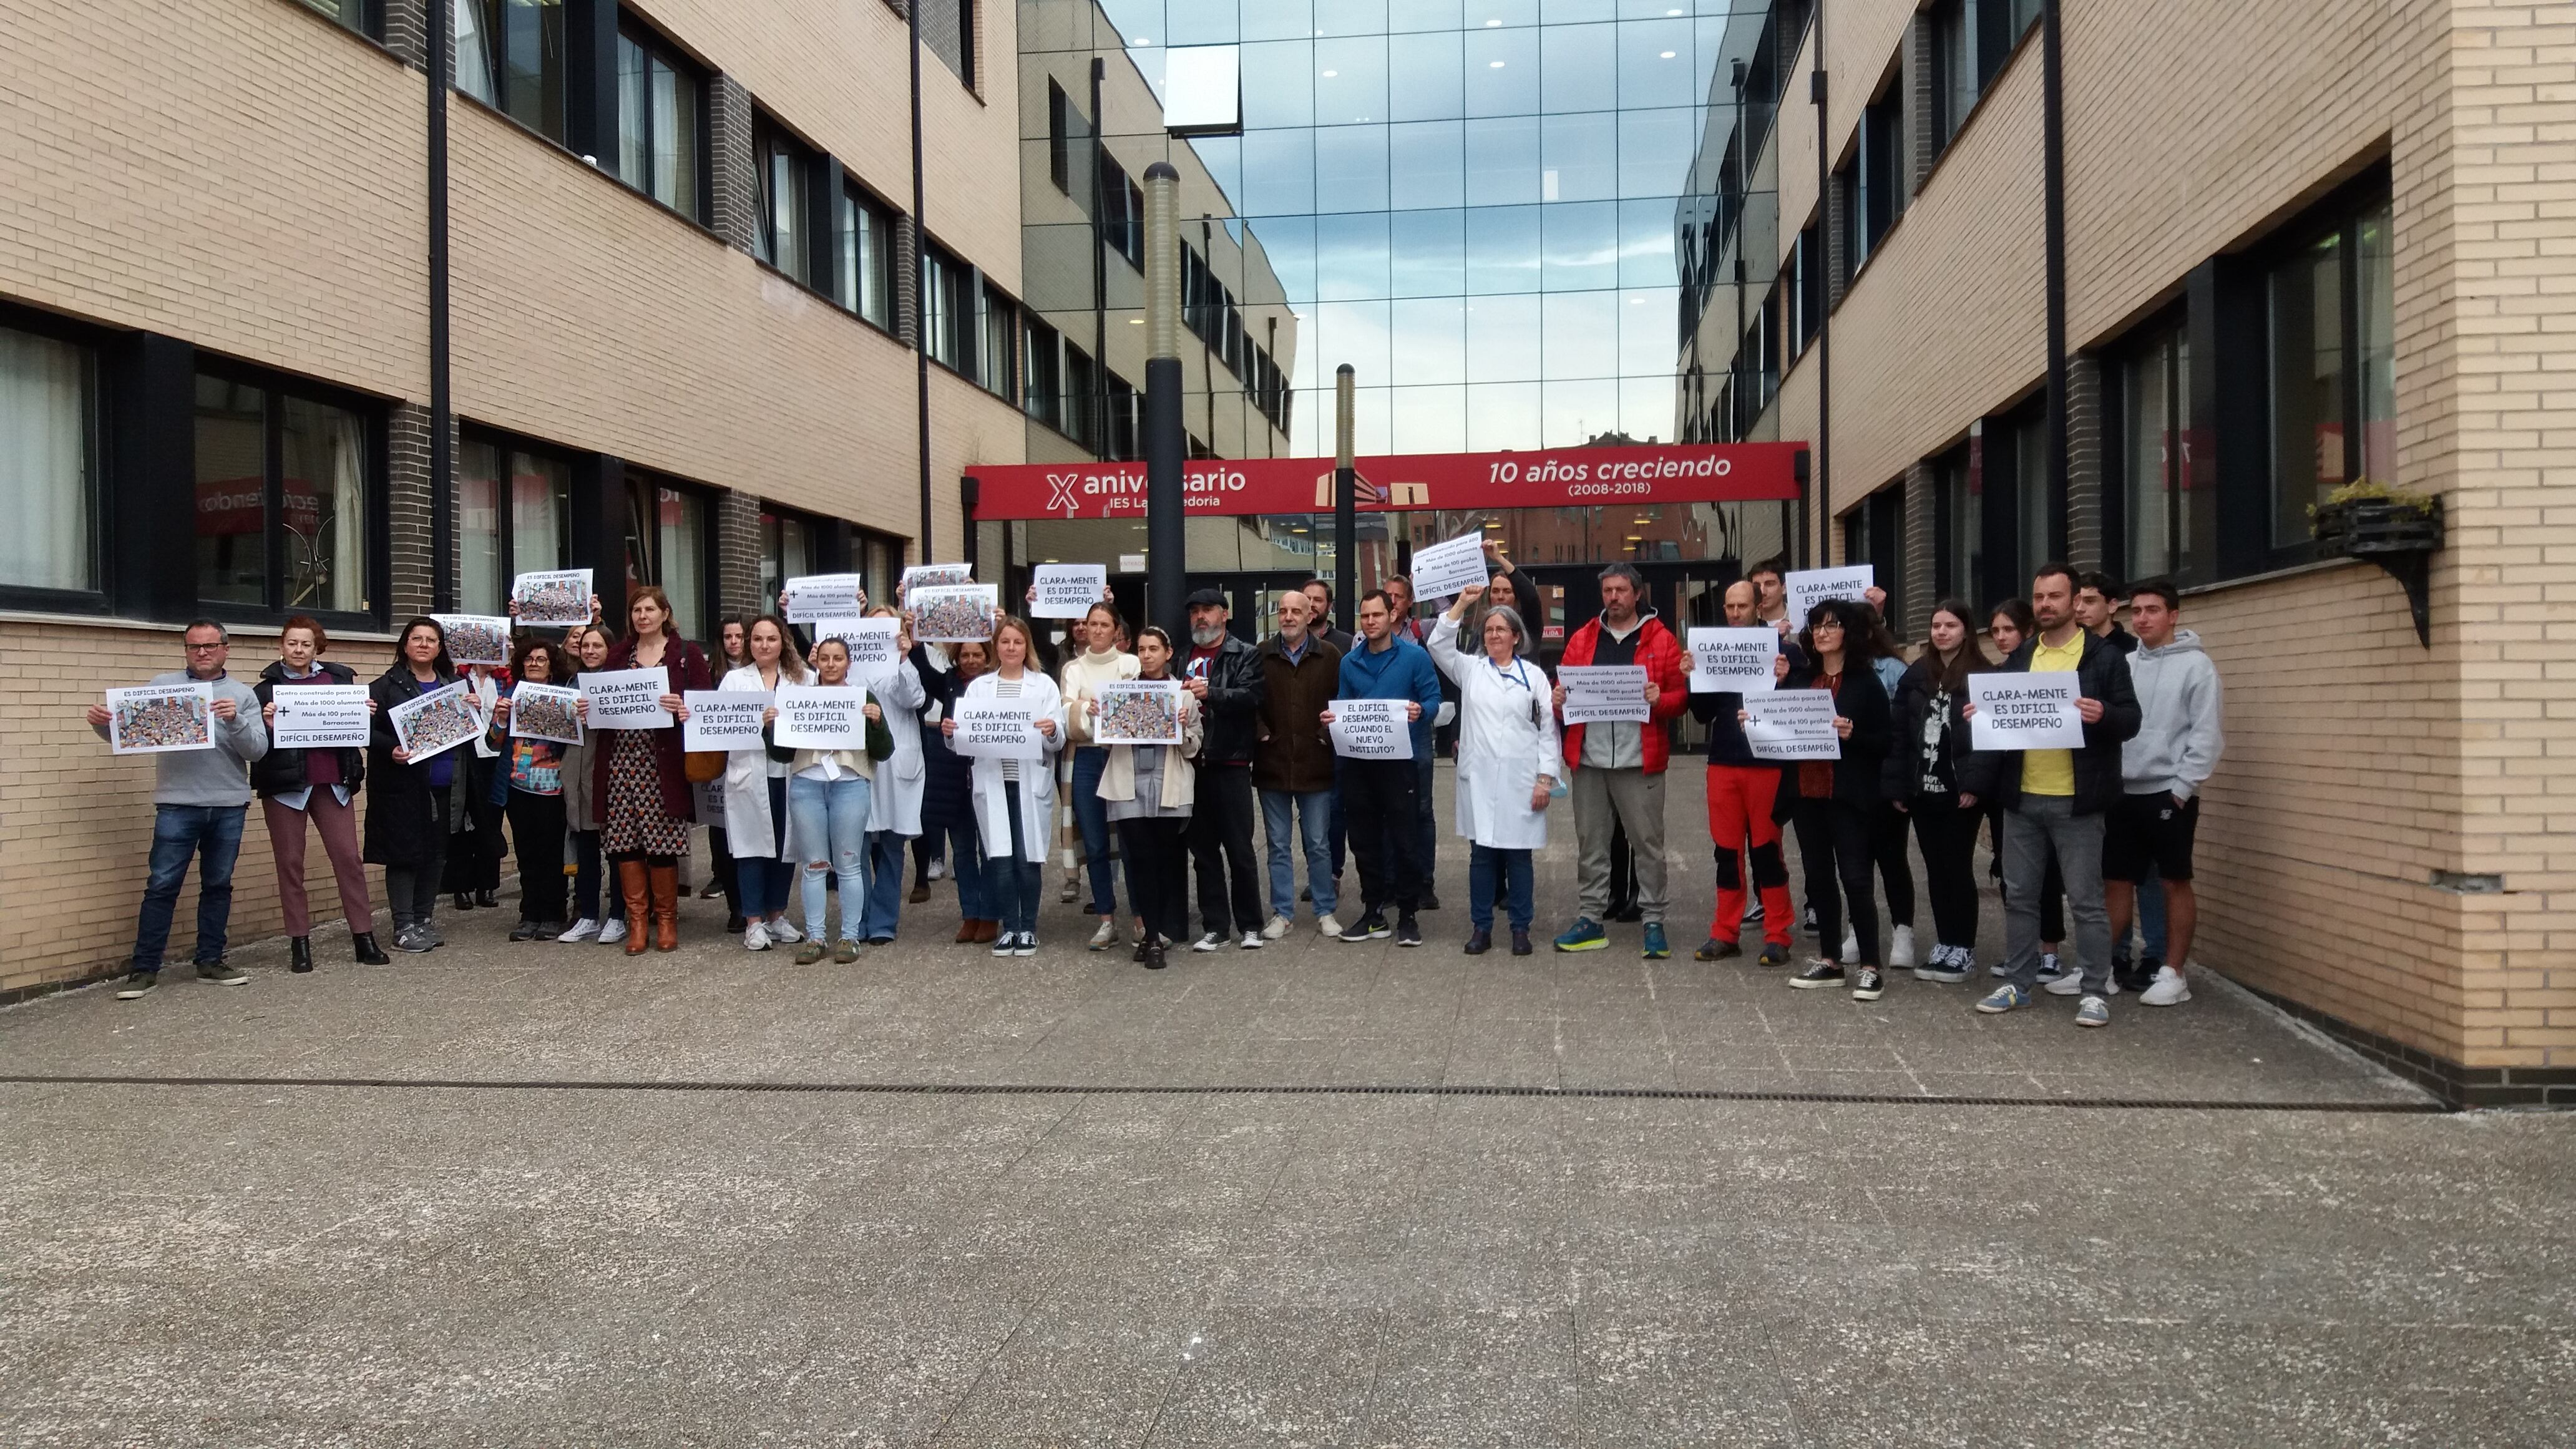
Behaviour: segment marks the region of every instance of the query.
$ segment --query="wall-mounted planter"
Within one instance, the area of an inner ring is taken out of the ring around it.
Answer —
[[[2404,587],[2420,642],[2429,648],[2429,559],[2444,543],[2444,517],[2439,497],[2361,497],[2317,506],[2313,516],[2313,536],[2331,552],[2376,563]]]

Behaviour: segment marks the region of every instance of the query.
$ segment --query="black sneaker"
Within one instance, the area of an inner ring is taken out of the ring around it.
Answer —
[[[1421,894],[1417,904],[1417,910],[1424,911],[1437,910],[1441,908],[1439,899],[1434,892],[1427,889]]]
[[[1835,961],[1820,959],[1811,962],[1788,981],[1793,988],[1807,989],[1825,987],[1843,982],[1847,976],[1843,966]]]
[[[1148,935],[1138,941],[1131,959],[1134,964],[1145,964],[1148,959],[1150,947],[1154,944],[1152,936]]]
[[[477,907],[487,909],[498,908],[500,903],[495,892],[491,890],[482,890],[475,893],[474,903]]]
[[[396,950],[407,954],[425,954],[433,949],[434,943],[417,924],[397,929],[394,944]]]
[[[215,984],[234,986],[246,984],[249,979],[247,974],[223,961],[195,963],[197,979]]]
[[[1422,944],[1423,938],[1415,917],[1411,915],[1401,917],[1395,929],[1394,936],[1396,944],[1401,947],[1417,947]]]
[[[459,891],[452,894],[452,905],[455,910],[466,911],[473,909],[475,903],[471,892]]]
[[[157,984],[158,971],[137,971],[130,973],[124,984],[115,994],[115,1000],[128,1001],[140,999],[149,994]]]
[[[1392,934],[1382,914],[1372,911],[1344,932],[1340,939],[1345,942],[1358,942],[1386,939]]]
[[[535,939],[538,934],[538,923],[523,919],[513,929],[506,938],[511,942],[524,942]]]
[[[1743,954],[1739,943],[1712,937],[1695,951],[1694,959],[1701,961],[1714,961],[1732,958]]]
[[[1166,970],[1167,962],[1164,947],[1158,939],[1139,947],[1138,961],[1148,970]]]
[[[1492,938],[1490,929],[1475,929],[1462,949],[1466,955],[1481,955],[1487,953],[1492,948]]]
[[[1511,930],[1511,954],[1518,956],[1532,955],[1534,948],[1528,929],[1516,927]]]
[[[1769,968],[1783,967],[1790,963],[1790,950],[1786,945],[1766,942],[1756,958],[1758,966]]]
[[[1884,982],[1879,967],[1863,965],[1855,969],[1851,978],[1851,996],[1858,1001],[1876,1001],[1884,994]]]

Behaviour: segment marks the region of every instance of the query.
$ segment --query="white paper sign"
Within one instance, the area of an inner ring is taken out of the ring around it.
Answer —
[[[670,728],[676,721],[659,703],[660,696],[669,690],[668,672],[658,667],[581,673],[578,686],[588,703],[588,725],[592,730]]]
[[[1815,603],[1831,599],[1860,600],[1874,583],[1874,571],[1871,565],[1855,565],[1846,567],[1788,572],[1783,579],[1788,622],[1792,631],[1805,628],[1808,611]]]
[[[589,569],[519,573],[513,580],[511,598],[517,606],[516,622],[523,626],[565,626],[590,622],[593,591],[593,571]]]
[[[2080,676],[2072,670],[2016,673],[1984,672],[1968,675],[1970,699],[1977,711],[1970,719],[1972,748],[1980,750],[2009,751],[2082,748],[2085,742],[2078,704]]]
[[[271,721],[271,748],[365,748],[371,739],[368,689],[359,685],[280,685],[273,690],[274,715]]]
[[[1183,736],[1182,712],[1183,686],[1176,680],[1112,682],[1096,687],[1092,694],[1100,709],[1092,724],[1092,737],[1097,744],[1178,744]]]
[[[992,585],[961,585],[924,587],[906,592],[906,603],[914,614],[916,639],[938,642],[981,642],[991,639],[998,607],[997,588]]]
[[[864,589],[862,576],[855,572],[797,577],[786,580],[783,589],[786,599],[786,618],[793,623],[811,623],[823,620],[856,618],[864,611]]]
[[[784,748],[820,750],[862,750],[866,749],[865,691],[857,686],[801,685],[782,683],[776,691],[777,718],[774,733],[775,743]]]
[[[1337,755],[1358,759],[1409,760],[1413,758],[1411,725],[1407,718],[1407,700],[1378,699],[1335,700],[1329,705],[1335,717],[1328,729]]]
[[[890,672],[902,660],[897,648],[899,621],[890,617],[879,616],[870,618],[839,618],[817,621],[811,627],[814,644],[818,646],[825,640],[840,640],[850,652],[850,678],[862,683]]]
[[[724,781],[720,778],[709,782],[692,782],[691,786],[698,824],[718,828],[723,828],[725,818],[724,797]]]
[[[1143,574],[1146,570],[1146,556],[1142,554],[1120,554],[1119,559],[1119,573],[1132,575]]]
[[[460,668],[471,664],[506,665],[509,661],[512,622],[508,617],[455,614],[432,614],[431,618],[444,630],[446,648],[451,661]]]
[[[1796,689],[1746,697],[1743,706],[1747,716],[1744,732],[1751,754],[1758,759],[1781,761],[1840,760],[1841,742],[1834,721],[1836,717],[1832,692],[1820,689]]]
[[[1689,686],[1693,693],[1725,692],[1768,693],[1775,687],[1774,660],[1780,654],[1778,633],[1766,625],[1748,627],[1692,627],[1688,633],[1693,666]]]
[[[398,742],[414,765],[481,735],[488,726],[466,681],[459,680],[397,705],[387,713]]]
[[[689,690],[683,696],[690,713],[683,726],[683,744],[686,751],[728,751],[763,748],[763,714],[773,701],[769,691]]]
[[[1456,597],[1467,588],[1488,584],[1492,571],[1484,556],[1482,531],[1418,549],[1413,555],[1411,577],[1416,598],[1427,600]]]
[[[1026,702],[960,699],[955,707],[956,731],[949,739],[950,748],[959,755],[974,757],[1032,759],[1044,756],[1044,741],[1033,728],[1034,708]]]
[[[910,601],[913,591],[918,587],[968,584],[974,582],[972,566],[962,563],[916,565],[905,568],[900,580],[899,587],[906,601]]]
[[[197,682],[185,684],[112,688],[105,690],[112,754],[160,753],[214,748],[211,683]]]
[[[1100,602],[1106,589],[1108,572],[1105,564],[1038,564],[1033,571],[1034,600],[1032,615],[1040,618],[1077,619],[1085,617],[1093,605]]]
[[[1567,696],[1561,715],[1566,725],[1615,722],[1647,723],[1652,713],[1643,693],[1649,680],[1645,665],[1623,665],[1619,666],[1564,666],[1558,670],[1558,683],[1565,687]]]
[[[575,708],[582,692],[576,689],[522,681],[511,692],[509,732],[512,737],[537,739],[578,745],[583,739],[583,723]]]

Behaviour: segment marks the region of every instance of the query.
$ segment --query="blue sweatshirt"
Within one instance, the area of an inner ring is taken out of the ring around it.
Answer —
[[[1421,704],[1421,717],[1411,725],[1414,760],[1430,760],[1433,719],[1443,699],[1438,673],[1426,650],[1406,638],[1391,637],[1390,646],[1382,651],[1372,650],[1364,639],[1341,659],[1339,697],[1351,699],[1409,699]]]

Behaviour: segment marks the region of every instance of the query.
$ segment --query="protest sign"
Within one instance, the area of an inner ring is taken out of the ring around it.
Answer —
[[[593,571],[586,569],[519,573],[514,578],[510,597],[517,607],[516,622],[522,626],[564,626],[589,623],[592,617]]]
[[[960,699],[955,707],[956,731],[949,741],[953,752],[972,757],[1031,759],[1044,755],[1044,740],[1033,728],[1034,708],[1026,702]]]
[[[416,764],[481,735],[487,725],[467,682],[459,680],[396,705],[388,713],[399,744],[408,756],[407,763]]]
[[[1453,598],[1469,587],[1486,585],[1492,571],[1483,554],[1483,534],[1479,532],[1418,549],[1412,555],[1411,577],[1417,599]]]
[[[804,623],[857,617],[863,613],[865,595],[862,576],[854,572],[789,578],[782,587],[787,601],[785,615],[789,622]]]
[[[1745,697],[1743,707],[1747,717],[1744,732],[1751,754],[1758,759],[1780,761],[1840,760],[1842,743],[1835,725],[1834,695],[1823,689],[1795,689]]]
[[[698,823],[722,829],[725,819],[724,796],[724,781],[720,778],[712,781],[691,783]]]
[[[456,614],[432,614],[431,618],[442,628],[449,659],[460,668],[469,664],[506,665],[509,660],[512,622],[508,617]]]
[[[1688,632],[1693,666],[1689,682],[1691,692],[1767,693],[1775,687],[1774,660],[1779,654],[1779,634],[1769,626],[1748,627],[1692,627]]]
[[[1804,628],[1809,610],[1815,603],[1830,599],[1860,600],[1874,583],[1874,570],[1868,565],[1788,572],[1783,578],[1788,624],[1793,631]]]
[[[2081,748],[2085,742],[2079,707],[2079,676],[2071,670],[2018,673],[1984,672],[1968,675],[1970,701],[1977,708],[1970,720],[1972,748],[1979,750],[2014,751]]]
[[[992,585],[966,584],[921,587],[907,592],[906,600],[915,617],[915,638],[935,642],[982,642],[991,639],[998,607],[997,588]]]
[[[277,687],[272,694],[275,710],[271,722],[271,748],[365,748],[372,732],[368,690],[363,685],[297,685]]]
[[[669,728],[675,721],[658,701],[669,688],[669,677],[663,668],[646,668],[613,671],[583,672],[579,677],[579,689],[588,703],[588,725],[591,730]]]
[[[885,675],[902,661],[897,649],[899,620],[879,615],[871,618],[845,618],[820,621],[812,625],[814,641],[818,645],[829,638],[843,641],[851,656],[849,678],[862,683]]]
[[[1413,758],[1411,729],[1405,700],[1367,699],[1363,700],[1334,700],[1329,706],[1335,717],[1328,728],[1337,754],[1353,759],[1409,760]]]
[[[904,569],[898,586],[905,600],[909,603],[913,591],[920,587],[968,584],[974,582],[972,566],[962,563],[913,565]]]
[[[683,694],[690,715],[683,725],[685,751],[729,751],[762,748],[763,715],[774,700],[769,691],[691,690]]]
[[[1615,722],[1648,722],[1652,711],[1643,694],[1650,679],[1645,665],[1623,665],[1619,666],[1564,666],[1558,670],[1558,683],[1567,690],[1562,715],[1564,725]]]
[[[1031,607],[1032,615],[1039,618],[1078,619],[1085,617],[1093,605],[1103,599],[1107,586],[1107,566],[1092,564],[1038,564],[1033,571],[1034,602]]]
[[[1182,738],[1182,686],[1177,680],[1144,681],[1116,681],[1095,687],[1094,694],[1100,709],[1090,731],[1096,744],[1177,744]]]
[[[515,738],[530,738],[570,744],[582,744],[583,722],[575,707],[582,695],[578,689],[522,681],[512,691],[508,734]]]
[[[866,749],[865,691],[853,685],[832,686],[780,683],[774,700],[778,712],[774,730],[775,743],[784,748],[836,751]]]
[[[112,754],[129,754],[173,752],[213,748],[212,687],[210,683],[193,683],[115,688],[105,690]]]

